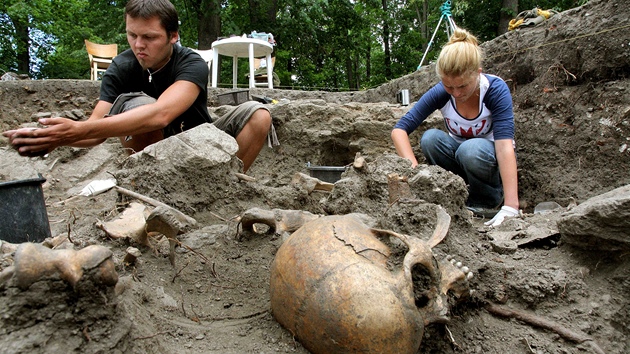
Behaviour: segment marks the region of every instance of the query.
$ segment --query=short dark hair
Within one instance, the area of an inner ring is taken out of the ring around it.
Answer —
[[[125,20],[127,15],[133,18],[139,18],[148,19],[157,15],[162,25],[168,34],[179,31],[179,21],[177,12],[173,4],[167,0],[129,0],[125,8]]]

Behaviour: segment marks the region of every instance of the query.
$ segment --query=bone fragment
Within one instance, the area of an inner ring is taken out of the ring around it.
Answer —
[[[119,279],[115,269],[115,265],[112,259],[112,253],[108,248],[97,245],[92,245],[78,251],[65,249],[53,250],[39,244],[31,243],[23,243],[18,248],[15,254],[15,263],[10,272],[12,276],[10,280],[14,285],[23,290],[28,289],[33,283],[48,278],[64,280],[74,287],[86,276],[96,283],[108,286],[114,286]]]
[[[175,255],[175,246],[178,244],[177,235],[183,232],[189,228],[195,227],[197,224],[196,220],[182,213],[175,209],[165,205],[161,205],[156,207],[146,219],[146,229],[147,233],[152,232],[158,232],[164,235],[169,241],[170,250],[169,255],[169,260],[171,265],[175,265],[174,259]]]
[[[491,303],[487,303],[485,307],[491,314],[509,318],[514,318],[534,326],[550,330],[556,333],[565,339],[578,343],[589,342],[589,344],[595,353],[599,354],[603,354],[604,352],[592,338],[580,333],[574,332],[559,324],[536,315],[498,305]]]
[[[430,248],[434,247],[438,244],[443,241],[447,234],[449,230],[451,219],[450,215],[440,206],[438,206],[436,227],[431,237],[428,242]]]
[[[256,181],[256,178],[252,177],[242,173],[234,173],[234,174],[240,181],[244,181],[251,182]]]
[[[19,244],[15,244],[7,242],[3,240],[0,240],[0,253],[1,255],[8,254],[15,252],[19,246]]]
[[[141,251],[138,249],[134,247],[128,247],[126,251],[126,254],[123,260],[125,264],[133,265],[135,264],[137,259],[141,256]]]
[[[74,245],[69,238],[67,234],[63,234],[54,237],[45,239],[41,244],[46,247],[53,249],[65,248],[69,249],[73,249]]]
[[[127,238],[134,240],[137,243],[144,246],[149,246],[147,231],[145,229],[145,219],[149,212],[144,204],[133,202],[115,219],[108,222],[97,222],[96,227],[103,230],[110,237],[114,239]]]
[[[255,232],[254,227],[256,223],[264,224],[275,230],[276,234],[281,235],[284,240],[286,238],[292,233],[309,221],[319,218],[320,215],[313,214],[307,211],[295,210],[284,210],[280,209],[266,210],[258,208],[253,208],[244,212],[241,216],[240,221],[244,230]]]
[[[353,162],[353,167],[358,170],[362,170],[366,167],[366,163],[365,159],[361,154],[360,152],[357,152],[355,156],[355,158]]]
[[[412,196],[407,177],[398,175],[397,173],[391,173],[387,175],[388,179],[388,185],[389,197],[388,201],[390,205],[396,202],[401,199],[410,199]]]
[[[150,197],[134,192],[119,186],[113,187],[119,192],[126,195],[147,203],[156,207],[161,206],[168,208],[175,209],[168,205]],[[193,218],[186,215],[178,211],[175,212],[182,214],[187,218],[194,220]]]
[[[334,188],[334,184],[327,182],[322,181],[318,179],[307,175],[303,173],[297,172],[293,177],[291,183],[294,185],[301,185],[306,189],[309,194],[315,191],[330,191]]]

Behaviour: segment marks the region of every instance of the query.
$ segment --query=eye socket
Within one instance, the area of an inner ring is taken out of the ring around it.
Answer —
[[[421,308],[426,306],[430,300],[430,295],[432,287],[435,283],[435,280],[432,278],[431,273],[427,268],[419,264],[417,264],[412,267],[412,276],[414,295],[414,300],[416,307]]]

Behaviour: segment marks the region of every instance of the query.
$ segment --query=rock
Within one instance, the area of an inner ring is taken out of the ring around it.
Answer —
[[[223,200],[229,196],[233,195],[238,188],[236,181],[217,184],[217,181],[224,181],[226,176],[242,170],[242,162],[235,156],[238,146],[235,139],[210,124],[203,124],[192,129],[170,137],[147,147],[142,151],[132,155],[125,161],[124,167],[116,176],[120,186],[129,186],[133,191],[161,201],[166,201],[170,205],[176,207],[184,212],[192,212],[217,200]]]
[[[630,227],[630,185],[626,185],[595,197],[591,198],[562,215],[557,223],[563,242],[587,249],[593,249],[609,251],[624,250],[630,250],[630,237],[627,231]]]
[[[543,214],[559,210],[563,207],[562,206],[555,202],[551,201],[549,202],[542,202],[536,205],[534,209],[534,214]]]
[[[494,251],[500,254],[511,254],[515,253],[518,248],[518,247],[517,243],[511,240],[494,240],[490,242],[490,243]]]

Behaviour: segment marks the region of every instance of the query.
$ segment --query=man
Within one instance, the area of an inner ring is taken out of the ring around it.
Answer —
[[[130,48],[115,58],[103,77],[99,101],[88,120],[79,122],[63,118],[48,118],[38,120],[43,129],[20,129],[3,132],[20,155],[29,156],[43,155],[60,146],[91,147],[101,143],[110,137],[119,137],[123,146],[131,153],[140,151],[150,144],[212,120],[207,109],[208,67],[201,57],[189,49],[177,45],[179,25],[177,12],[169,0],[130,0],[125,7],[126,32]],[[271,125],[271,114],[261,103],[247,101],[212,124],[236,138],[239,148],[236,155],[243,161],[245,173],[257,157],[264,144]]]

